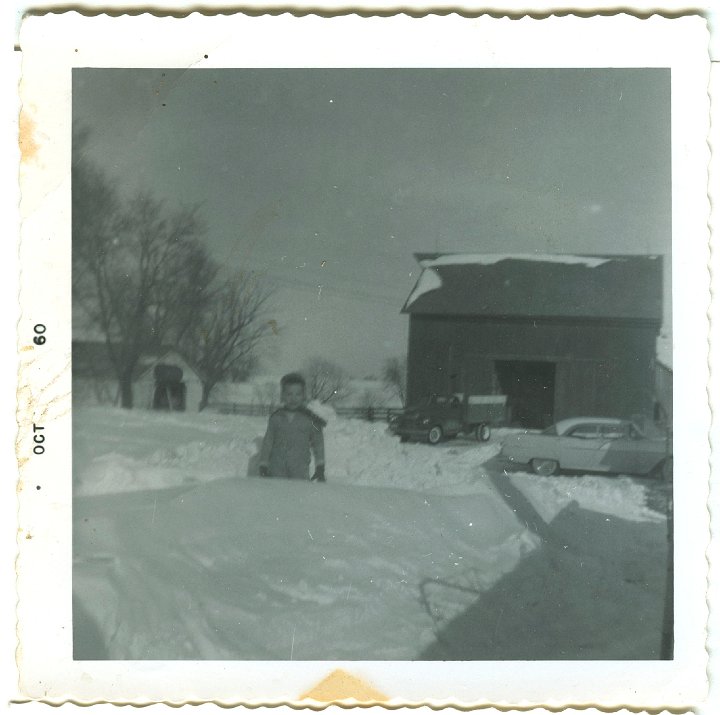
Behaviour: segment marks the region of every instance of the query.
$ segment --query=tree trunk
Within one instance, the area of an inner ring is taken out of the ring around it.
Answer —
[[[119,383],[120,397],[121,407],[128,409],[132,409],[133,405],[133,393],[132,374],[127,375],[120,376]]]
[[[214,385],[207,382],[203,382],[202,387],[202,393],[201,400],[198,407],[198,411],[203,411],[207,406],[209,402],[210,393]]]

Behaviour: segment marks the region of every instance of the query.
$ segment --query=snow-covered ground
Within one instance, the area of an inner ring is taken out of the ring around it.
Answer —
[[[332,418],[325,431],[328,481],[325,485],[253,478],[265,419],[213,414],[162,414],[106,408],[78,408],[74,415],[74,570],[76,658],[384,659],[447,658],[652,658],[658,655],[662,622],[666,550],[664,516],[646,507],[646,483],[627,477],[543,477],[504,470],[496,456],[502,432],[485,444],[457,440],[438,446],[399,443],[382,424]]]

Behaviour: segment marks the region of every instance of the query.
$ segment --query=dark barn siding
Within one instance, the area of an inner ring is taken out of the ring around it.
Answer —
[[[673,416],[673,372],[669,367],[658,362],[655,367],[655,393],[658,413],[656,418],[671,427]]]
[[[658,324],[648,321],[615,321],[567,319],[544,320],[414,315],[410,316],[408,363],[408,398],[412,403],[433,392],[466,391],[472,394],[491,394],[499,391],[495,373],[494,360],[531,360],[556,362],[554,420],[585,414],[627,417],[637,414],[650,414],[653,406],[653,372]]]

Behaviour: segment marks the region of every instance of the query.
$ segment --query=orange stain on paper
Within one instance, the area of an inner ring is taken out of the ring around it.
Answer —
[[[36,123],[25,110],[20,112],[19,121],[19,144],[21,155],[21,161],[26,162],[34,158],[37,154],[39,150],[39,146],[35,138],[36,130]]]
[[[301,696],[302,700],[309,699],[321,702],[335,702],[348,700],[365,703],[376,702],[386,702],[389,698],[359,678],[341,669],[337,669],[333,671],[310,690]]]

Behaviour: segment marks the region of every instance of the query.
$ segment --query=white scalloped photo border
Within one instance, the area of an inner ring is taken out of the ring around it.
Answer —
[[[704,19],[698,16],[637,18],[628,15],[508,19],[451,15],[368,17],[193,15],[179,19],[148,15],[87,17],[73,12],[25,18],[21,33],[24,160],[21,167],[21,315],[18,337],[21,363],[18,401],[20,482],[19,487],[18,592],[20,696],[54,702],[199,702],[266,704],[293,702],[338,667],[389,695],[388,706],[413,703],[473,705],[682,707],[701,701],[707,688],[705,648],[709,462],[708,321],[710,290],[707,180],[708,162],[708,37]],[[417,662],[288,662],[72,661],[71,583],[70,175],[71,69],[81,67],[670,67],[672,72],[673,278],[675,413],[676,658],[672,661],[584,662],[535,661]],[[32,457],[32,422],[45,424],[53,457],[42,460]],[[41,322],[52,337],[43,348],[32,347],[33,327]],[[703,475],[703,479],[683,480],[683,474]]]

